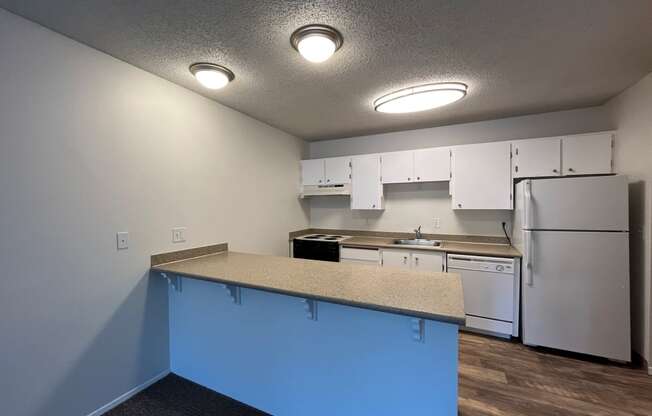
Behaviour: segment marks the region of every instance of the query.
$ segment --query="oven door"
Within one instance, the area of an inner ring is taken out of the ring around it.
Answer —
[[[326,241],[309,240],[293,239],[293,257],[298,258],[317,260],[336,262],[339,262],[339,242]]]

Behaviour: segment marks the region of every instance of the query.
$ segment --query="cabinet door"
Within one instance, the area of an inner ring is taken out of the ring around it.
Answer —
[[[403,152],[397,152],[385,153],[381,155],[382,171],[382,183],[403,183],[415,181],[414,174],[414,152],[410,151],[405,151]]]
[[[407,250],[382,250],[382,263],[383,267],[396,267],[409,269],[411,266],[410,252]]]
[[[352,178],[351,209],[369,209],[374,210],[383,209],[383,187],[380,178],[380,155],[363,155],[352,157]]]
[[[416,181],[420,182],[439,181],[448,181],[450,178],[450,148],[437,148],[416,150],[414,153],[414,173]]]
[[[513,149],[513,178],[519,178],[546,177],[561,175],[561,138],[545,138],[543,139],[520,140],[512,143]]]
[[[489,143],[458,146],[453,149],[453,209],[512,209],[512,186],[510,151],[511,147],[509,142],[499,142],[495,143]]]
[[[576,175],[607,174],[612,173],[612,156],[614,135],[611,133],[598,133],[564,137],[562,140],[562,166],[564,175]]]
[[[302,185],[322,185],[324,182],[324,159],[314,159],[310,160],[301,160],[302,178]]]
[[[412,268],[416,270],[424,271],[437,272],[444,272],[444,254],[439,252],[414,251],[412,254]]]
[[[325,159],[325,178],[326,184],[345,184],[351,182],[351,157],[339,157],[335,158],[329,158]]]

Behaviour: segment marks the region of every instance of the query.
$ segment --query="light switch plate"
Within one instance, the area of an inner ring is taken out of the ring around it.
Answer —
[[[128,249],[129,241],[129,236],[128,232],[118,232],[117,235],[117,249],[119,250]]]
[[[178,227],[172,229],[172,242],[175,243],[181,243],[186,241],[185,235],[186,231],[186,227]]]
[[[440,218],[435,218],[434,221],[434,227],[437,229],[439,229],[441,225],[441,223]]]

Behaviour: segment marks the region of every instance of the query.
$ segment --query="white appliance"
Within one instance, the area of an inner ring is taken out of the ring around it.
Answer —
[[[338,195],[351,195],[351,183],[347,184],[318,185],[304,185],[300,194],[300,198],[303,198],[311,196]]]
[[[628,182],[625,175],[524,180],[516,185],[513,244],[523,253],[522,298],[523,342],[528,345],[548,347],[598,356],[621,361],[631,361],[630,320],[628,206]]]
[[[519,322],[519,295],[518,260],[511,258],[502,258],[453,254],[447,254],[448,272],[461,274],[466,318],[466,328],[505,337],[518,336]]]

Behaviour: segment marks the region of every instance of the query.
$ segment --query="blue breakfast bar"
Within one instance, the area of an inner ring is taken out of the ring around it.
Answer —
[[[223,244],[184,253],[152,256],[152,277],[169,279],[170,369],[173,373],[273,415],[370,415],[457,416],[458,327],[465,323],[461,280],[457,274],[420,272],[366,265],[336,263],[232,252]]]

